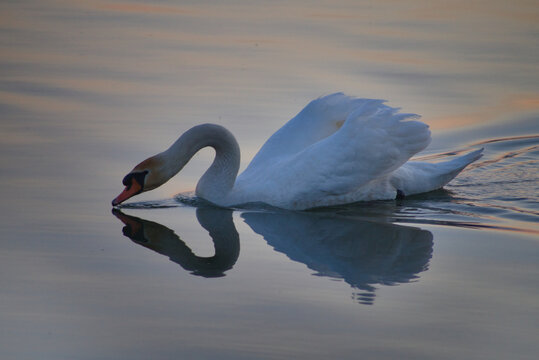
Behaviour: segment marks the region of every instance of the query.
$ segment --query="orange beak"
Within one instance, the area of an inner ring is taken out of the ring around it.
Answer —
[[[142,187],[133,177],[131,184],[131,186],[126,187],[112,202],[112,206],[116,206],[135,195],[136,195],[142,191]]]

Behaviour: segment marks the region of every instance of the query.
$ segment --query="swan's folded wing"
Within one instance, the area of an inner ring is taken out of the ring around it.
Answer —
[[[249,170],[258,166],[263,166],[280,161],[284,158],[292,156],[304,150],[308,147],[333,134],[338,131],[350,114],[370,99],[361,99],[347,96],[342,93],[336,93],[313,100],[293,118],[271,136],[254,157],[248,168]]]
[[[377,100],[370,100],[362,105],[349,115],[341,129],[332,135],[311,145],[302,151],[274,166],[271,177],[276,181],[296,192],[294,197],[336,196],[351,193],[373,180],[386,176],[406,162],[412,156],[426,147],[430,142],[430,132],[427,125],[421,122],[412,120],[419,117],[414,114],[399,114],[397,109],[382,104]]]

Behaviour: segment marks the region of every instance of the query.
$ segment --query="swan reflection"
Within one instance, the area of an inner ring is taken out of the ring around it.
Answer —
[[[374,300],[375,284],[392,285],[409,282],[418,278],[418,274],[428,268],[433,246],[432,235],[429,231],[386,223],[373,222],[332,214],[308,213],[276,213],[258,212],[241,214],[245,221],[255,232],[259,234],[277,251],[283,253],[292,260],[302,263],[315,272],[314,275],[344,280],[353,288],[360,290],[354,296],[360,303],[371,304]]]
[[[376,285],[393,285],[410,282],[418,278],[420,273],[427,270],[433,247],[432,234],[426,230],[387,223],[370,221],[333,213],[307,212],[265,211],[263,212],[243,212],[241,216],[253,231],[261,235],[273,249],[284,254],[292,260],[304,264],[310,269],[314,271],[314,275],[343,280],[356,290],[354,296],[359,303],[370,304],[374,302]],[[136,243],[167,256],[193,274],[208,277],[223,276],[225,272],[233,267],[239,255],[239,236],[234,225],[231,210],[216,208],[196,208],[197,218],[202,227],[208,231],[214,243],[215,255],[211,257],[198,257],[191,250],[172,230],[160,224],[125,214],[118,210],[112,212],[126,225],[123,230],[124,234]]]
[[[224,276],[224,272],[232,268],[238,259],[240,248],[239,237],[232,220],[232,211],[214,208],[198,208],[196,212],[197,219],[202,227],[208,231],[214,243],[215,253],[213,257],[202,257],[195,255],[189,247],[172,230],[161,224],[126,214],[114,208],[112,213],[124,223],[123,234],[134,242],[168,257],[172,261],[178,264],[195,275],[206,277],[217,277]]]

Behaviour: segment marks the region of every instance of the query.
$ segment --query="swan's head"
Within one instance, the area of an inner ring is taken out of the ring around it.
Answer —
[[[112,202],[112,206],[116,206],[128,199],[143,192],[155,189],[165,183],[171,176],[166,177],[167,172],[165,167],[165,163],[162,158],[161,153],[145,160],[139,164],[130,172],[124,177],[122,182],[125,187],[122,193],[117,196]]]

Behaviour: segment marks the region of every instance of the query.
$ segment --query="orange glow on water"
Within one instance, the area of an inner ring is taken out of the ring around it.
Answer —
[[[190,11],[176,7],[170,6],[144,4],[128,3],[99,3],[95,5],[100,9],[114,11],[125,13],[145,13],[164,14],[162,15],[171,14],[192,14],[192,11]]]
[[[473,112],[458,114],[452,114],[448,116],[433,117],[426,120],[432,127],[430,128],[444,130],[455,129],[463,127],[484,125],[496,119],[516,113],[539,110],[539,95],[535,94],[522,94],[517,96],[510,96],[488,107],[482,107]]]

